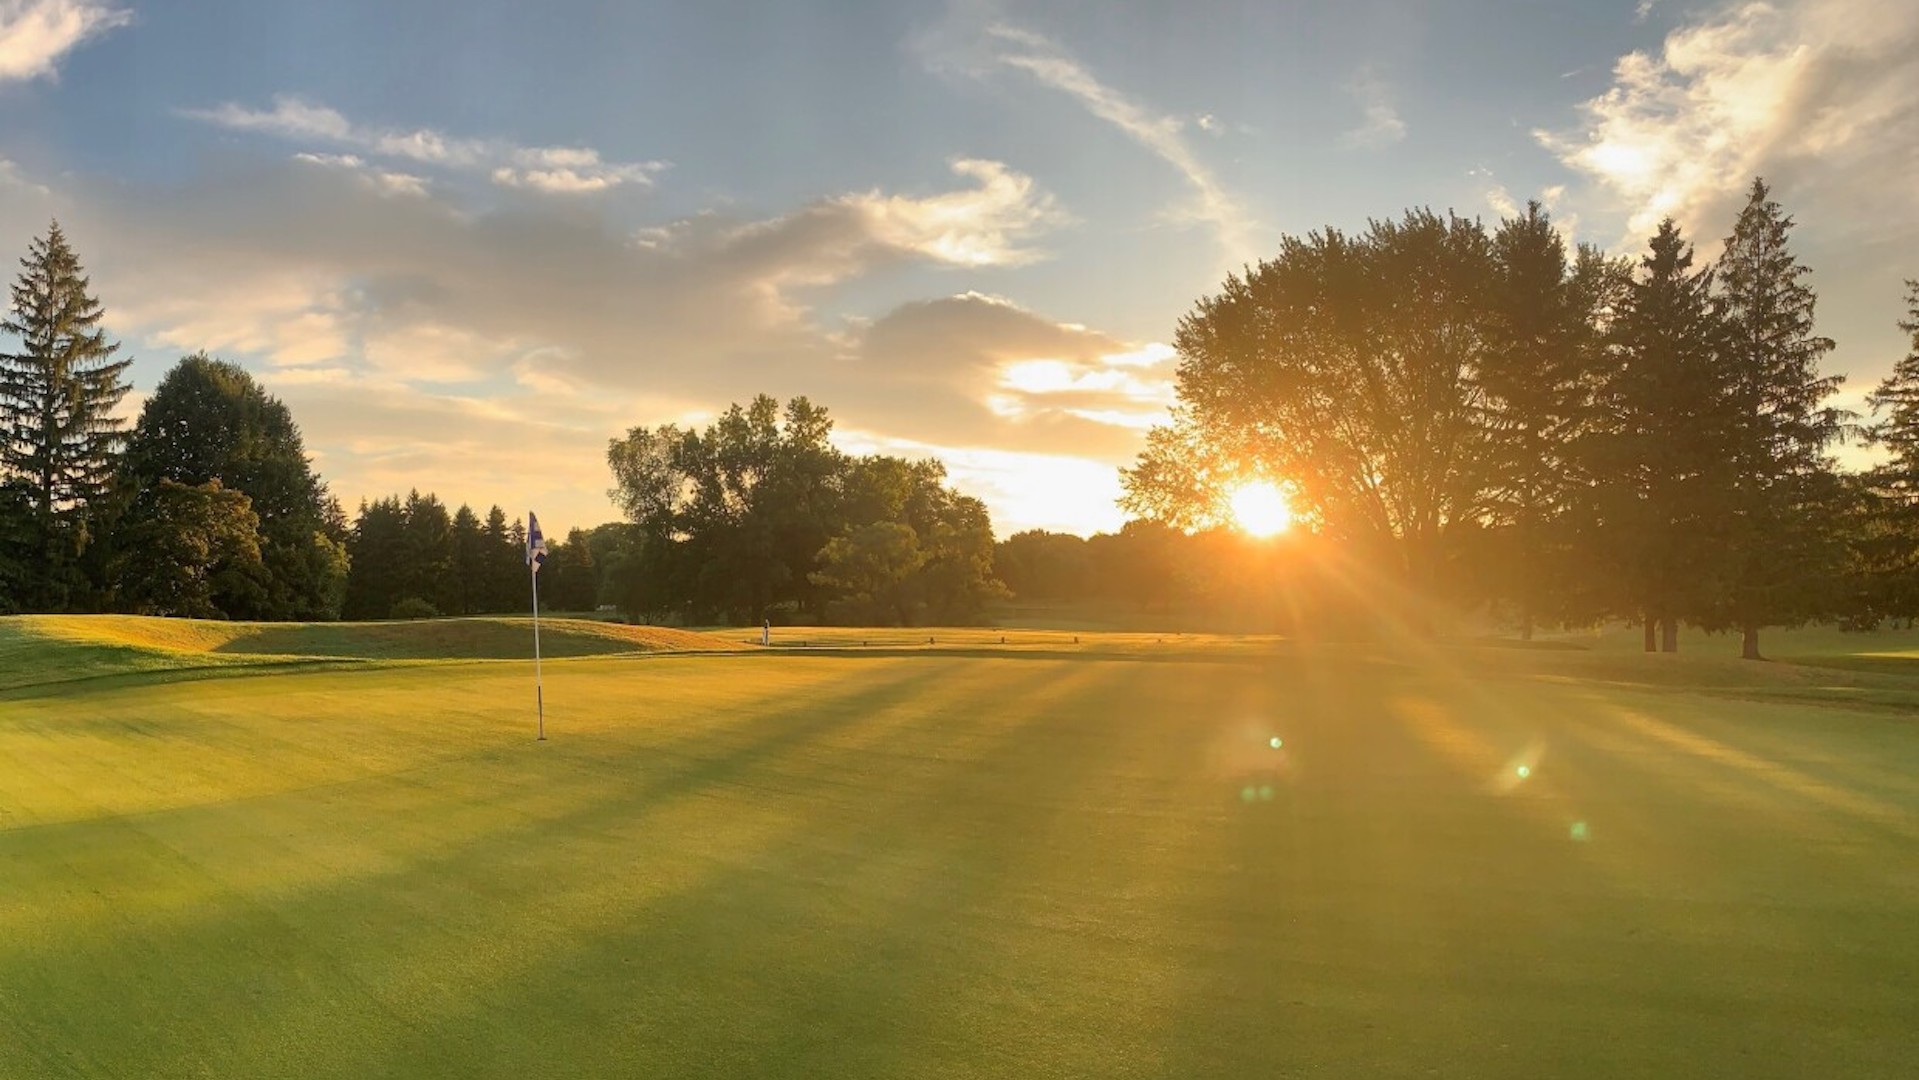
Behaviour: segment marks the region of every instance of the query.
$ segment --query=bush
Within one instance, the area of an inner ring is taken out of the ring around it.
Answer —
[[[442,614],[432,603],[417,597],[407,597],[395,603],[387,614],[390,619],[404,620],[437,618]]]

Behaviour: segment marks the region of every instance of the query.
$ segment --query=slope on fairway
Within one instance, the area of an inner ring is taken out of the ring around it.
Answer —
[[[1256,661],[1228,650],[1061,657],[1056,651],[572,660],[548,672],[549,743],[531,741],[530,663],[290,668],[196,684],[108,679],[45,686],[0,707],[0,1077],[1051,1076],[1900,1077],[1919,1056],[1912,1008],[1919,985],[1919,736],[1910,713],[1808,680],[1683,658],[1592,658],[1511,650],[1440,650],[1397,661],[1373,650],[1268,645]]]
[[[112,675],[340,661],[526,659],[532,654],[532,626],[526,618],[484,617],[365,623],[245,623],[108,615],[20,616],[0,618],[0,691],[52,682]],[[548,657],[741,650],[746,646],[717,636],[670,628],[634,626],[578,619],[543,619],[541,625],[541,651]]]

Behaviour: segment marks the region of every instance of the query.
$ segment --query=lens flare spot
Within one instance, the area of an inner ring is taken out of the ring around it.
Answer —
[[[1274,796],[1274,788],[1269,785],[1262,785],[1258,791],[1258,796],[1261,801],[1271,801]]]
[[[1256,788],[1250,785],[1243,788],[1240,794],[1243,802],[1251,803],[1256,800],[1258,796],[1258,792]]]
[[[1522,764],[1516,767],[1515,773],[1519,779],[1527,779],[1531,774],[1531,768],[1527,765]]]
[[[1572,824],[1569,831],[1570,838],[1576,842],[1586,842],[1589,837],[1589,827],[1585,821],[1577,821]]]
[[[1283,748],[1283,741],[1280,737],[1274,736],[1269,741],[1269,746],[1273,749],[1277,750]]]

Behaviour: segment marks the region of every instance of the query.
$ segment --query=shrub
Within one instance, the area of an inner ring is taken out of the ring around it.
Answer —
[[[407,597],[395,603],[389,611],[388,618],[400,620],[438,618],[441,613],[432,603],[417,597]]]

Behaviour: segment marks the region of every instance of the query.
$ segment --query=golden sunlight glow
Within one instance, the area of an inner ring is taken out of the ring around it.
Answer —
[[[1234,523],[1243,531],[1252,536],[1262,538],[1273,536],[1286,530],[1292,524],[1292,514],[1286,496],[1271,482],[1257,481],[1240,486],[1230,497],[1229,505]]]

